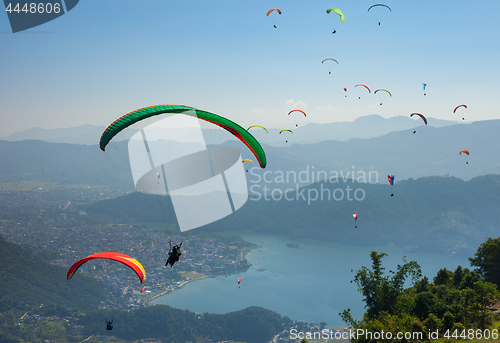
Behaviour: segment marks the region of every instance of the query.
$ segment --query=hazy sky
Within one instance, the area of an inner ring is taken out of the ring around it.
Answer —
[[[463,115],[468,121],[500,118],[498,111],[500,44],[500,0],[476,1],[449,0],[386,1],[392,12],[384,8],[366,9],[377,2],[361,0],[312,1],[300,0],[253,1],[125,0],[83,0],[69,13],[48,23],[13,35],[5,11],[0,17],[0,137],[34,127],[50,128],[71,127],[86,124],[107,125],[127,112],[151,105],[168,103],[188,105],[227,116],[245,127],[256,124],[278,128],[289,122],[288,111],[294,108],[305,109],[308,115],[301,123],[317,122],[351,121],[360,116],[375,114],[389,117],[419,112],[429,117],[459,121]],[[372,89],[384,88],[392,92],[392,99],[385,93],[370,94],[361,87],[353,87],[362,82]],[[337,7],[345,13],[345,24],[334,13],[325,14],[329,7]],[[267,9],[276,7],[282,9],[282,14],[273,13],[266,18]],[[453,110],[458,104],[467,104],[467,108],[454,115]],[[329,61],[322,64],[322,59],[336,58],[339,64]],[[425,97],[421,86],[425,81],[427,88]]]

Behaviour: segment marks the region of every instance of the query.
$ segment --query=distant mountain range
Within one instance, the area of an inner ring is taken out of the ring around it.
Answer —
[[[467,180],[477,176],[489,174],[500,174],[500,151],[497,146],[500,129],[500,120],[490,120],[440,127],[420,126],[414,129],[391,132],[382,136],[366,139],[355,138],[345,141],[330,140],[309,144],[296,144],[292,142],[284,147],[274,147],[264,144],[268,163],[266,169],[261,169],[250,164],[244,164],[249,171],[246,175],[250,186],[254,185],[272,184],[274,188],[286,189],[295,186],[295,182],[304,185],[326,177],[351,177],[354,171],[356,179],[361,175],[371,173],[371,182],[385,183],[387,174],[395,174],[396,181],[435,175],[450,175]],[[13,142],[0,141],[0,181],[9,181],[32,180],[57,183],[99,185],[130,189],[134,189],[128,158],[127,141],[111,142],[104,153],[96,146],[55,143],[31,140]],[[237,147],[242,153],[242,158],[254,158],[249,149],[238,141],[230,141],[225,144]],[[468,149],[470,156],[458,154],[462,149]],[[297,181],[300,172],[308,177]],[[263,179],[264,174],[269,182]]]
[[[371,115],[358,118],[351,122],[338,122],[323,124],[309,124],[296,128],[269,129],[269,134],[259,134],[259,139],[261,143],[273,146],[287,146],[283,137],[278,134],[283,129],[291,129],[296,133],[290,141],[297,144],[308,144],[328,140],[346,141],[353,138],[364,139],[381,136],[393,131],[409,130],[422,125],[421,119],[417,120],[404,116],[399,116],[386,119],[378,115]],[[1,138],[8,141],[35,140],[41,140],[46,142],[93,145],[98,144],[100,138],[106,127],[102,126],[84,125],[78,127],[51,129],[34,128],[12,134]],[[442,127],[457,124],[457,122],[428,118],[430,127]],[[138,130],[130,128],[114,138],[116,141],[127,140]]]

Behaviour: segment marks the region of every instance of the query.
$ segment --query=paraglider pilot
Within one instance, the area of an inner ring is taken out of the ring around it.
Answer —
[[[170,248],[169,256],[165,265],[166,266],[170,265],[172,268],[175,263],[175,262],[179,261],[179,258],[181,255],[182,254],[180,248],[182,246],[182,242],[179,244],[177,244],[172,247],[171,242],[169,240]]]
[[[113,320],[109,321],[108,322],[107,317],[105,320],[107,325],[106,328],[108,330],[112,330],[113,328],[113,324],[112,326]]]

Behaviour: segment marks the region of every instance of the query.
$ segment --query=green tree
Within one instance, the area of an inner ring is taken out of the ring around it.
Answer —
[[[483,243],[480,245],[475,254],[475,257],[469,259],[472,267],[477,267],[476,271],[478,271],[484,279],[485,281],[493,283],[500,287],[500,263],[497,262],[500,261],[500,237],[495,239],[489,238]]]
[[[388,255],[384,253],[379,254],[373,250],[370,255],[373,263],[372,270],[364,267],[356,274],[354,281],[358,286],[358,290],[363,294],[367,309],[367,314],[368,318],[373,318],[382,311],[386,311],[390,314],[396,313],[396,305],[398,301],[398,297],[403,294],[405,281],[411,276],[413,285],[417,279],[421,277],[421,270],[416,261],[407,262],[403,257],[404,265],[397,265],[397,271],[388,271],[393,275],[384,276],[384,270],[386,269],[381,266],[381,259]]]

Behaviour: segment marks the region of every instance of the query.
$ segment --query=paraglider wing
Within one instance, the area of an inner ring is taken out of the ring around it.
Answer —
[[[353,217],[354,221],[357,221],[358,215],[357,214],[353,214]]]
[[[458,108],[462,107],[466,108],[468,107],[464,104],[458,106],[454,109],[453,113],[455,113]]]
[[[72,277],[81,265],[90,260],[97,259],[108,259],[116,261],[122,263],[132,269],[136,273],[139,278],[141,284],[146,283],[146,273],[142,265],[138,261],[131,257],[127,255],[119,253],[113,252],[101,252],[86,257],[78,261],[72,265],[68,271],[67,276],[68,281]]]
[[[374,91],[374,95],[375,94],[380,91],[384,91],[387,92],[392,98],[392,95],[388,90],[382,89],[378,89]]]
[[[113,122],[103,133],[100,140],[100,146],[101,150],[105,151],[105,147],[116,134],[133,124],[147,118],[166,113],[190,115],[214,124],[228,131],[235,136],[241,141],[250,149],[257,159],[262,168],[266,168],[266,155],[260,143],[245,129],[236,123],[228,119],[213,113],[182,105],[167,104],[152,106],[136,110],[125,115]]]
[[[371,92],[371,91],[366,85],[362,84],[357,84],[355,87],[361,86],[366,88],[369,92],[370,94]]]
[[[292,133],[293,135],[293,131],[292,131],[288,129],[283,129],[285,130],[282,130],[278,133],[281,134],[283,132],[287,131]]]
[[[246,161],[251,161],[249,162],[255,163],[250,159],[244,159],[243,158],[242,163]]]
[[[461,150],[459,154],[460,155],[463,153],[467,154],[468,155],[469,155],[469,151],[467,150]]]
[[[238,284],[240,284],[241,280],[241,278],[238,279]]]
[[[335,61],[338,65],[338,61],[332,58],[327,58],[323,60],[322,63],[326,62],[324,61],[330,60]]]
[[[370,6],[367,11],[369,12],[371,8],[376,7],[385,7],[391,11],[392,13],[392,11],[389,6],[388,6],[384,4],[376,4],[371,6]]]
[[[140,290],[141,294],[145,289],[145,287],[142,287]]]
[[[394,175],[388,175],[388,180],[391,185],[395,184],[394,183]]]
[[[266,15],[267,16],[271,15],[269,14],[272,13],[273,11],[277,11],[280,15],[281,14],[281,10],[277,8],[275,8],[268,10],[268,11]]]
[[[302,110],[296,109],[291,111],[287,114],[289,115],[293,112],[297,111],[303,113],[306,118],[306,113]]]
[[[426,87],[426,83],[421,84],[423,85],[423,89],[424,91]]]
[[[343,24],[344,22],[345,24],[345,20],[344,15],[340,9],[335,8],[331,8],[326,10],[326,13],[329,14],[332,12],[336,13],[339,17]]]
[[[421,117],[425,124],[426,126],[427,124],[427,119],[421,114],[417,113],[413,113],[409,116],[411,117],[415,115],[417,115]]]
[[[264,129],[268,134],[268,130],[264,127],[259,125],[253,125],[251,126],[246,130],[248,131],[251,129],[249,128],[258,127]]]

